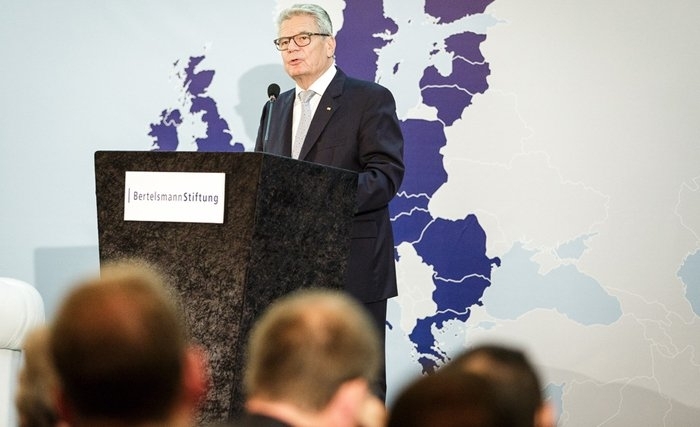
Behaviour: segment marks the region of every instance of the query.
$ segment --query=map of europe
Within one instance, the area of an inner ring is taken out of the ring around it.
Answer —
[[[439,152],[446,142],[444,129],[461,116],[462,110],[470,104],[473,94],[486,92],[489,67],[478,47],[486,36],[467,32],[452,35],[445,40],[444,49],[454,56],[453,73],[443,77],[435,67],[428,68],[419,82],[425,103],[438,109],[438,120],[406,120],[401,123],[405,139],[405,153],[406,175],[399,193],[391,205],[396,244],[407,242],[413,244],[421,257],[435,270],[433,299],[438,306],[435,314],[418,320],[415,329],[408,334],[416,349],[424,372],[431,372],[446,361],[446,355],[437,349],[431,328],[440,328],[448,320],[466,321],[469,317],[470,307],[479,304],[484,291],[490,284],[491,269],[501,264],[499,258],[488,258],[485,253],[486,234],[474,215],[455,221],[432,217],[426,208],[431,196],[447,179]],[[353,53],[337,56],[337,65],[351,76],[374,81],[378,59],[376,51],[392,40],[390,36],[398,30],[396,23],[384,16],[382,1],[349,2],[344,11],[344,27],[337,34],[337,51]],[[215,75],[214,70],[200,70],[204,56],[190,57],[180,76],[190,106],[187,115],[199,115],[206,126],[206,137],[196,139],[197,151],[244,151],[243,144],[232,142],[232,133],[225,119],[220,116],[216,102],[207,95],[207,89]],[[179,146],[177,127],[183,123],[183,111],[176,108],[162,110],[159,122],[150,124],[154,150],[170,151]],[[452,22],[467,15],[482,13],[491,0],[463,2],[456,7],[452,3],[437,0],[426,3],[426,12],[444,23]],[[386,40],[376,38],[377,33],[389,34]]]
[[[420,12],[428,18],[438,39],[430,40],[428,64],[418,71],[420,77],[412,82],[424,106],[434,111],[433,116],[403,118],[401,124],[405,140],[406,175],[397,195],[390,205],[395,236],[396,262],[401,262],[399,246],[410,246],[421,261],[432,272],[429,280],[415,285],[430,302],[430,307],[412,312],[403,306],[408,316],[415,315],[407,330],[405,323],[389,318],[387,328],[401,328],[412,348],[412,354],[422,373],[432,373],[453,356],[440,336],[450,325],[467,323],[474,309],[484,305],[484,294],[489,289],[493,300],[502,303],[492,308],[503,319],[515,318],[528,310],[542,307],[555,310],[583,325],[609,324],[622,316],[618,300],[605,293],[596,281],[571,266],[562,266],[542,275],[531,260],[533,253],[518,243],[508,252],[494,257],[487,256],[487,235],[476,214],[470,213],[460,218],[443,218],[432,213],[429,205],[434,196],[451,179],[445,168],[443,151],[447,144],[469,144],[475,141],[449,140],[447,131],[469,111],[474,97],[489,91],[490,66],[480,47],[486,39],[485,28],[496,23],[484,10],[494,0],[477,0],[454,2],[443,0],[427,0]],[[206,55],[189,57],[186,63],[174,62],[183,93],[183,105],[162,110],[158,121],[151,123],[149,135],[153,142],[152,149],[165,151],[182,149],[178,129],[187,120],[200,121],[206,131],[194,140],[198,151],[245,151],[244,144],[236,140],[236,132],[220,114],[216,101],[207,92],[216,72],[204,68]],[[411,19],[397,20],[388,17],[383,0],[370,0],[361,2],[347,2],[343,11],[344,24],[337,34],[336,64],[349,75],[382,83],[379,64],[393,56],[381,55],[390,49],[403,32],[421,30]],[[582,233],[579,237],[558,247],[558,255],[563,259],[575,259],[581,256],[591,235]],[[382,65],[395,76],[414,66],[407,56]],[[601,308],[598,312],[587,312],[571,302],[571,292]],[[550,385],[547,393],[555,398],[561,395],[561,386]],[[496,284],[491,276],[500,271],[501,282]],[[516,295],[519,306],[507,304]],[[258,110],[263,104],[250,107]]]

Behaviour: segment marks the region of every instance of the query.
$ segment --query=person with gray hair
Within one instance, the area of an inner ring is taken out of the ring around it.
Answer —
[[[379,364],[379,344],[371,321],[360,304],[340,291],[313,289],[294,292],[275,301],[253,327],[248,346],[244,382],[246,392],[245,415],[234,426],[350,427],[383,425],[383,418],[368,422],[365,416],[376,411],[378,399],[370,393],[370,386],[376,375]]]
[[[344,281],[345,290],[364,304],[372,316],[383,350],[386,324],[387,300],[398,294],[394,255],[394,240],[388,205],[399,190],[404,174],[403,148],[404,140],[397,115],[394,97],[388,89],[374,82],[351,78],[335,65],[336,42],[330,17],[324,9],[314,4],[296,4],[279,13],[277,38],[273,40],[287,73],[295,81],[295,88],[277,95],[273,108],[266,102],[261,118],[255,150],[357,172],[358,178],[355,215],[350,236],[351,241]],[[383,355],[380,370],[374,392],[383,400],[386,392]]]

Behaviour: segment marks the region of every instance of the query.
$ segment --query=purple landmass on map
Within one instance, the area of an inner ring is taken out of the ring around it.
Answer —
[[[450,0],[426,0],[424,9],[427,14],[440,19],[439,23],[449,23],[460,19],[466,16],[484,12],[486,8],[494,0],[464,0],[460,1]]]
[[[431,195],[447,181],[447,174],[443,166],[443,156],[439,151],[447,144],[443,125],[437,121],[418,120],[412,119],[401,122],[401,126],[404,137],[404,159],[406,170],[409,171],[405,176],[399,191],[414,194],[424,194]],[[422,173],[410,173],[418,170]]]
[[[459,119],[464,109],[471,104],[473,94],[484,93],[488,88],[487,78],[490,73],[489,65],[484,60],[479,47],[485,36],[471,33],[463,33],[446,39],[447,50],[453,54],[452,67],[451,73],[446,76],[441,75],[436,67],[432,66],[426,69],[420,82],[424,104],[438,108],[438,118],[448,126],[453,124],[455,120]]]
[[[243,145],[239,143],[232,146],[230,143],[232,138],[229,130],[228,123],[220,116],[216,102],[211,97],[206,96],[207,90],[211,83],[215,74],[213,70],[204,70],[198,71],[197,67],[205,58],[205,56],[191,57],[187,67],[185,69],[185,77],[184,84],[188,93],[192,98],[192,105],[190,111],[192,114],[202,113],[202,120],[207,126],[206,138],[196,138],[196,142],[198,151],[212,152],[233,151],[244,151]]]
[[[367,0],[359,2],[346,2],[344,13],[344,25],[336,35],[336,63],[346,74],[357,78],[374,81],[377,68],[378,57],[376,50],[385,46],[389,42],[374,35],[377,34],[395,34],[398,28],[394,21],[384,16],[383,5],[383,0]]]
[[[166,109],[161,112],[159,123],[153,123],[149,125],[151,131],[147,134],[153,138],[153,144],[152,149],[155,151],[173,151],[177,149],[178,141],[177,128],[182,122],[182,117],[180,112],[178,109],[170,110]]]
[[[417,320],[416,327],[407,335],[418,352],[418,359],[425,373],[433,371],[448,358],[439,348],[434,332],[435,328],[441,329],[447,321],[466,321],[469,317],[470,307],[480,305],[484,289],[490,285],[491,267],[500,265],[500,259],[486,257],[486,235],[475,215],[469,215],[462,220],[452,221],[433,217],[428,209],[428,204],[433,195],[448,180],[440,150],[446,143],[445,128],[461,117],[464,109],[470,105],[473,94],[485,92],[488,88],[487,80],[490,70],[481,53],[480,46],[486,36],[466,32],[449,36],[444,41],[445,49],[452,54],[452,69],[449,75],[441,76],[433,66],[424,70],[420,85],[424,104],[437,108],[438,120],[406,120],[401,123],[405,141],[404,152],[406,171],[399,193],[390,204],[396,246],[405,243],[412,243],[417,253],[435,272],[432,298],[437,306],[436,314]],[[378,50],[385,46],[399,30],[395,22],[385,17],[381,0],[346,3],[343,28],[337,35],[336,63],[349,75],[373,81],[377,74]],[[427,1],[425,11],[439,18],[441,23],[451,22],[468,15],[483,12],[491,0],[461,1]],[[442,43],[435,43],[434,55],[440,52]],[[451,141],[456,144],[476,143],[472,141]],[[399,63],[393,66],[394,73],[399,71]]]
[[[243,144],[238,142],[231,144],[232,137],[227,121],[220,115],[216,101],[206,94],[216,73],[212,70],[199,70],[198,67],[206,56],[190,57],[187,65],[184,69],[184,76],[182,84],[185,89],[186,95],[191,102],[189,112],[195,115],[201,114],[201,120],[206,126],[206,137],[194,139],[197,146],[197,151],[210,152],[241,152],[245,150]],[[148,135],[154,138],[153,149],[157,151],[174,151],[178,148],[179,142],[177,128],[183,121],[182,115],[179,109],[164,110],[160,117],[160,122],[150,124],[151,130]],[[175,66],[179,63],[175,62]]]
[[[198,151],[211,152],[234,151],[241,152],[244,148],[242,144],[238,143],[232,147],[230,143],[232,138],[229,132],[228,124],[219,114],[217,104],[212,98],[206,97],[197,97],[192,100],[192,106],[190,110],[193,114],[203,112],[202,121],[207,124],[206,137],[195,139],[197,145]]]
[[[458,281],[468,276],[473,275],[484,277],[490,277],[492,265],[501,263],[497,258],[491,259],[486,256],[486,235],[475,215],[471,214],[464,219],[454,221],[438,218],[426,229],[420,241],[414,244],[415,249],[424,254],[423,259],[426,264],[433,266],[438,277]]]
[[[187,89],[188,94],[193,97],[197,97],[205,94],[208,88],[213,80],[215,73],[213,70],[205,70],[197,71],[197,66],[206,58],[203,56],[196,57],[190,57],[188,64],[184,71],[185,73],[184,85]]]
[[[465,322],[469,319],[470,310],[463,312],[451,312],[453,311],[442,312],[438,311],[430,317],[418,319],[415,327],[409,335],[409,338],[414,345],[418,353],[418,361],[422,368],[423,373],[429,374],[434,372],[440,364],[439,361],[447,360],[448,356],[445,352],[441,351],[435,342],[436,340],[432,331],[433,325],[437,328],[442,328],[447,321],[456,321]],[[460,295],[453,295],[454,298],[460,298]]]
[[[450,36],[445,41],[445,47],[446,51],[451,52],[457,57],[461,57],[468,61],[475,63],[481,63],[485,61],[485,59],[480,49],[481,43],[485,40],[486,36],[469,32],[465,32]]]
[[[437,121],[415,120],[407,120],[400,123],[404,137],[404,162],[407,171],[398,194],[391,202],[390,209],[393,220],[395,242],[411,242],[417,240],[423,229],[432,219],[428,211],[427,205],[430,197],[447,180],[447,174],[443,166],[443,157],[440,153],[440,149],[446,144],[443,124]],[[414,173],[419,170],[423,173]]]
[[[396,245],[405,242],[414,242],[419,240],[423,231],[434,219],[427,209],[427,201],[421,198],[417,202],[413,199],[403,199],[406,203],[406,210],[392,219],[392,223],[395,241]],[[418,204],[422,202],[425,204],[422,207]],[[396,252],[395,257],[398,261],[398,255]],[[411,202],[413,205],[409,206]]]
[[[491,270],[493,266],[500,266],[500,259],[486,257],[486,235],[475,215],[468,215],[465,219],[454,221],[438,218],[425,229],[420,240],[413,245],[426,264],[431,266],[435,272],[433,283],[435,288],[432,297],[437,306],[435,314],[418,320],[415,329],[408,335],[419,353],[419,360],[425,373],[431,373],[442,363],[446,361],[445,355],[434,347],[435,339],[432,334],[433,326],[439,329],[443,327],[446,320],[467,321],[471,306],[482,305],[481,299],[484,291],[490,284]]]

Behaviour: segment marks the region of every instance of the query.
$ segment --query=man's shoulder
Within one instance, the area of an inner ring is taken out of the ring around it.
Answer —
[[[295,96],[295,88],[293,88],[283,92],[279,95],[277,99],[279,100],[283,100],[289,98],[294,98]]]
[[[338,69],[338,73],[335,78],[339,78],[344,79],[345,85],[354,86],[366,87],[370,87],[381,86],[373,81],[362,79],[345,74],[342,70]]]

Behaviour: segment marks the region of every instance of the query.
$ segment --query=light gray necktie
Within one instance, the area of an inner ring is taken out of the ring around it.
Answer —
[[[310,103],[310,99],[315,95],[315,92],[311,90],[300,91],[298,95],[301,102],[301,116],[299,124],[292,147],[292,158],[298,159],[303,144],[312,118]]]

